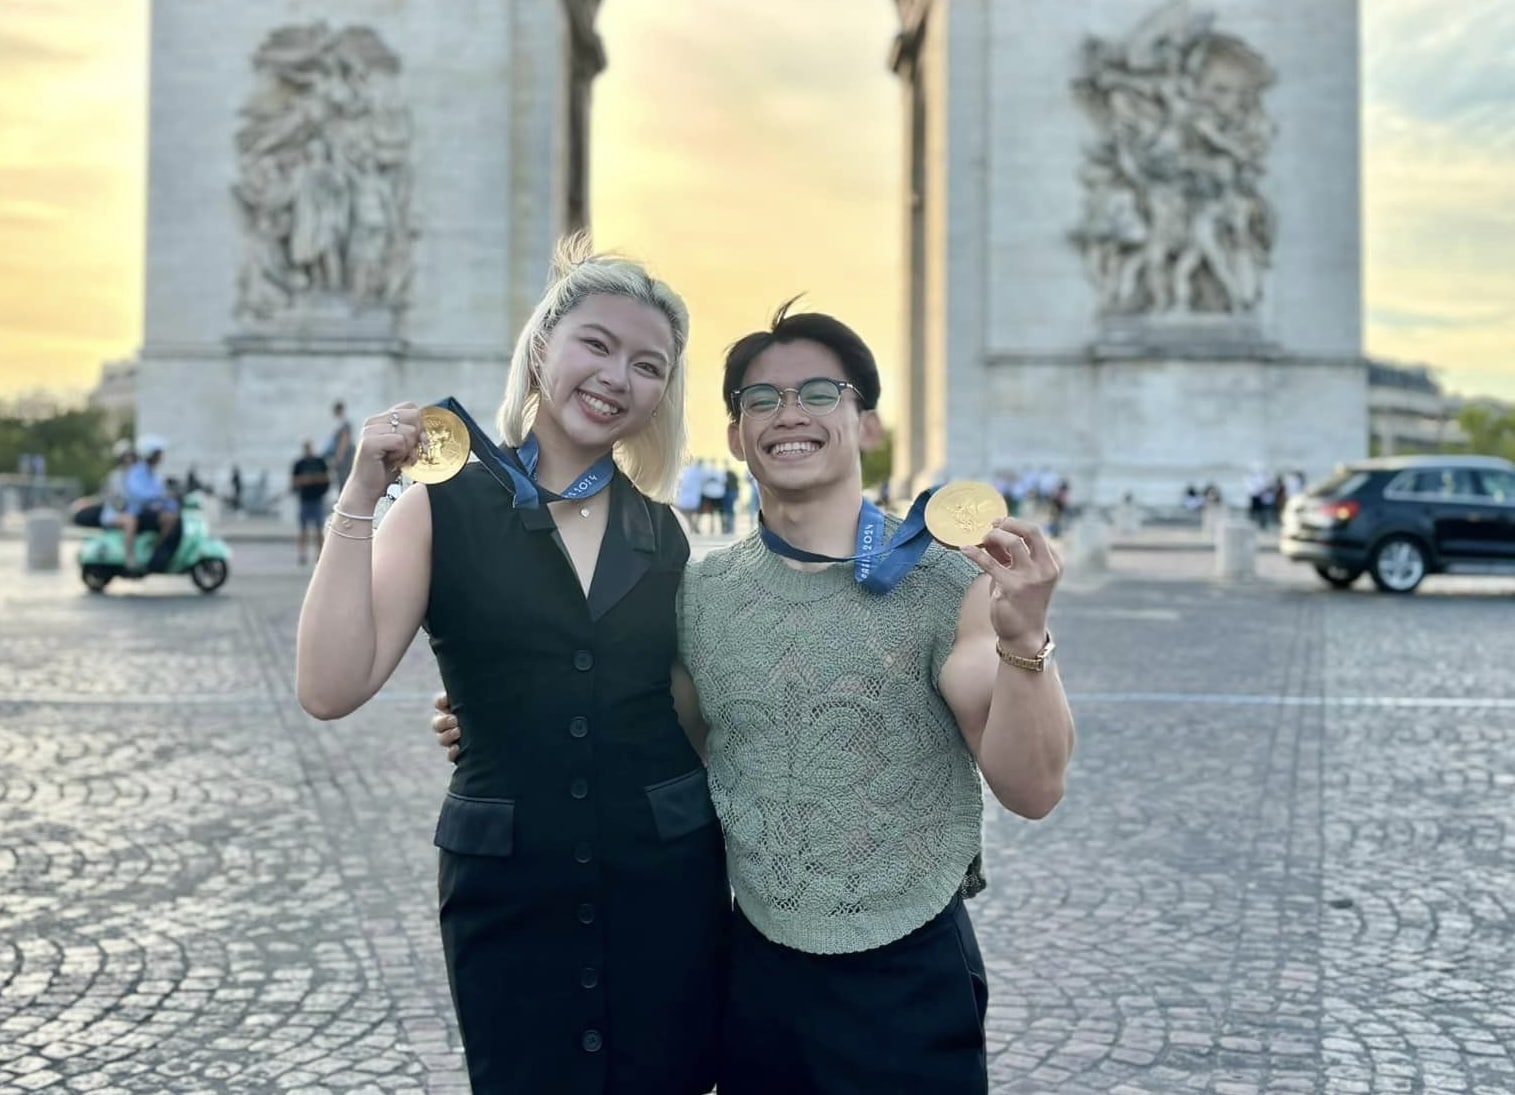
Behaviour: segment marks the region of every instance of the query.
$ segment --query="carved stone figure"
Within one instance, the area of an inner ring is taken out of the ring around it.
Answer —
[[[238,278],[238,315],[267,320],[287,312],[344,305],[353,311],[404,308],[409,284],[413,232],[409,219],[411,122],[394,85],[401,66],[397,57],[368,27],[349,27],[335,33],[324,23],[281,27],[270,34],[255,53],[252,64],[263,80],[242,110],[243,124],[237,135],[239,178],[232,188],[244,229],[244,255]]]
[[[306,275],[306,283],[326,292],[339,292],[344,288],[343,263],[344,238],[348,233],[351,207],[348,180],[331,162],[325,141],[318,138],[307,143],[293,205],[293,218],[289,244],[290,259],[295,267]]]
[[[378,178],[371,153],[362,148],[354,162],[357,169],[352,176],[350,193],[351,231],[348,247],[348,278],[352,297],[361,304],[380,304],[388,296],[388,273],[386,263],[390,240],[397,226],[393,196]]]
[[[1071,237],[1083,251],[1102,314],[1248,313],[1261,301],[1274,236],[1271,208],[1259,189],[1275,128],[1262,108],[1262,92],[1274,82],[1274,73],[1259,55],[1237,39],[1215,32],[1213,15],[1192,13],[1188,0],[1174,0],[1155,12],[1122,41],[1085,40],[1082,71],[1073,86],[1100,133],[1086,153],[1084,215]]]

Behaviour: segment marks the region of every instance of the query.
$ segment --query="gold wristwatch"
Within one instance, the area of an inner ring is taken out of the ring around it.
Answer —
[[[1055,643],[1049,632],[1043,645],[1036,655],[1029,657],[1020,656],[1006,650],[1002,639],[996,642],[996,650],[1000,658],[1005,664],[1018,668],[1039,673],[1044,671],[1056,647]]]

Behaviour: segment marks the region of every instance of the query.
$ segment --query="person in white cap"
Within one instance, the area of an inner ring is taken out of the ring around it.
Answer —
[[[181,531],[179,522],[178,505],[157,473],[165,445],[163,439],[152,434],[139,438],[138,445],[140,459],[128,470],[125,477],[126,511],[136,518],[139,530],[159,532],[158,543],[146,567],[148,571],[163,570],[178,546]]]

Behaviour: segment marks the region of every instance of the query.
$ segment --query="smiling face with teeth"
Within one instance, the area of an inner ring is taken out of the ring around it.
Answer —
[[[780,410],[764,418],[741,414],[728,428],[728,443],[733,456],[745,462],[765,493],[780,498],[809,498],[827,494],[861,490],[860,454],[882,439],[882,426],[875,411],[861,409],[854,392],[846,390],[834,411],[816,416],[800,406],[793,392],[786,392]],[[782,389],[795,389],[807,380],[823,377],[846,383],[848,375],[833,351],[815,341],[800,339],[771,345],[754,358],[739,381],[741,386],[768,383]]]
[[[571,451],[587,466],[618,442],[647,426],[667,390],[674,352],[672,332],[667,318],[658,309],[627,297],[599,294],[588,296],[562,317],[549,335],[539,371],[540,402],[533,427],[542,445],[555,445]]]

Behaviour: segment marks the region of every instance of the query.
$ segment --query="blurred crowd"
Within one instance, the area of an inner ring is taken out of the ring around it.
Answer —
[[[735,535],[739,510],[745,511],[748,529],[756,527],[759,502],[756,483],[748,472],[739,473],[730,462],[700,459],[685,465],[680,476],[674,504],[692,531],[697,533]],[[740,506],[744,494],[746,506]]]

